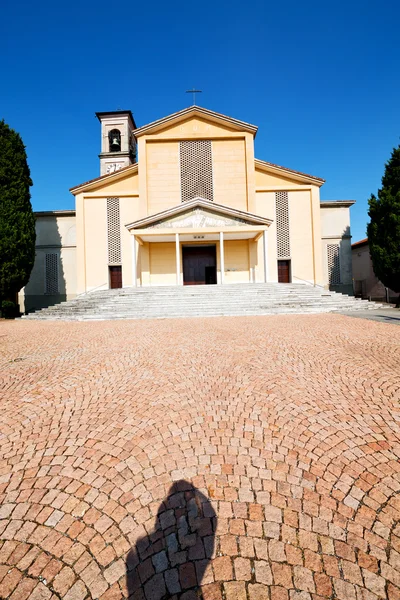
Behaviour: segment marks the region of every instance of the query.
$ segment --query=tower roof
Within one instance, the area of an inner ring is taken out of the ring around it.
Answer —
[[[95,114],[99,121],[101,121],[103,117],[122,116],[128,115],[130,118],[133,124],[134,129],[136,129],[136,124],[132,113],[131,110],[115,110],[117,111],[112,111],[96,112]]]

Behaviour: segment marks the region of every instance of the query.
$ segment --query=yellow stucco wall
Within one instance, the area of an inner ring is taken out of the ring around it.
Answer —
[[[136,167],[135,172],[129,171],[115,174],[115,179],[113,176],[109,176],[103,180],[98,180],[91,184],[90,189],[84,191],[85,197],[110,197],[128,194],[129,195],[137,195],[139,187],[139,175]]]
[[[89,291],[99,287],[107,289],[109,284],[108,263],[107,236],[107,223],[106,202],[106,198],[90,198],[84,200],[84,215],[85,219],[84,224],[85,254],[85,284],[84,289],[79,291]]]
[[[214,123],[205,118],[197,116],[189,116],[178,123],[168,123],[158,130],[148,135],[145,135],[139,140],[152,138],[167,139],[175,139],[179,140],[186,139],[211,139],[225,137],[236,137],[243,134],[235,127],[231,126],[227,123]]]
[[[240,139],[231,140],[213,140],[212,145],[213,175],[214,202],[244,211],[248,210],[247,201],[245,139]]]
[[[155,214],[180,203],[180,178],[179,155],[179,143],[176,141],[169,142],[165,141],[164,142],[152,143],[147,144],[146,160],[147,166],[147,208],[148,214]]]
[[[310,283],[314,283],[313,253],[311,219],[311,202],[310,191],[297,191],[288,193],[289,199],[290,242],[291,258],[291,269],[292,281],[302,283],[306,282]]]
[[[150,244],[146,242],[139,246],[138,251],[138,260],[140,268],[140,272],[138,269],[138,273],[140,280],[140,285],[146,286],[150,285]]]
[[[224,281],[228,283],[250,282],[249,263],[249,240],[226,240],[224,244],[224,256],[225,268]]]
[[[176,282],[176,257],[175,244],[167,242],[165,243],[153,243],[149,244],[150,268],[150,285],[174,285]]]
[[[122,273],[123,286],[125,287],[133,285],[132,276],[132,254],[131,237],[125,225],[138,219],[141,217],[139,198],[126,196],[124,197],[120,197],[120,214],[121,236]],[[140,256],[138,252],[136,254],[139,261],[140,261]],[[140,263],[137,273],[140,274]]]
[[[257,192],[255,196],[255,213],[267,217],[273,220],[268,229],[267,237],[268,259],[268,277],[269,281],[276,282],[278,277],[277,266],[276,228],[275,192]],[[250,256],[255,269],[255,282],[264,282],[263,239],[258,240],[260,241],[250,244]]]
[[[322,255],[320,250],[321,230],[321,215],[320,192],[319,188],[316,186],[311,186],[311,193],[312,217],[311,225],[313,234],[312,238],[312,242],[314,261],[314,278],[316,285],[323,286],[327,284],[325,277],[324,279]]]
[[[256,188],[269,188],[271,187],[279,189],[285,189],[307,187],[306,185],[300,183],[296,179],[292,179],[289,175],[279,174],[280,175],[267,172],[256,167],[255,170],[255,182]]]
[[[147,214],[154,214],[179,204],[181,200],[179,141],[166,141],[157,139],[146,142],[145,150],[146,170],[146,184],[144,192],[146,196]],[[213,181],[214,202],[242,210],[248,210],[248,200],[245,137],[238,139],[212,139]]]

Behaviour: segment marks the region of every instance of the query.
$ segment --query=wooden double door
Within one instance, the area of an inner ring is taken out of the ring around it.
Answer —
[[[216,284],[217,282],[216,271],[216,245],[199,245],[197,246],[182,246],[183,278],[184,285],[195,285]]]

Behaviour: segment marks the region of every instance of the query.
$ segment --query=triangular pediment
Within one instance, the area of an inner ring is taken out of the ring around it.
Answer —
[[[146,135],[160,132],[196,119],[201,123],[208,123],[211,125],[216,125],[232,131],[246,131],[251,133],[255,136],[257,131],[257,127],[248,123],[241,121],[214,111],[197,106],[192,106],[183,110],[167,116],[136,129],[134,133],[136,138],[146,134]]]
[[[271,220],[243,211],[239,211],[225,206],[216,204],[202,198],[197,198],[170,209],[145,218],[127,225],[128,229],[185,228],[213,228],[230,227],[270,225]]]
[[[182,228],[213,227],[236,226],[247,224],[245,220],[222,214],[222,213],[198,207],[194,207],[168,219],[163,219],[153,224],[148,228]]]

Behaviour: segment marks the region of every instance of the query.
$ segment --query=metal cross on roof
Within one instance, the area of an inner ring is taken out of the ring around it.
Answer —
[[[202,93],[202,90],[197,90],[194,88],[190,90],[185,91],[187,92],[185,93],[192,93],[193,95],[193,105],[197,104],[196,103],[196,93]]]

